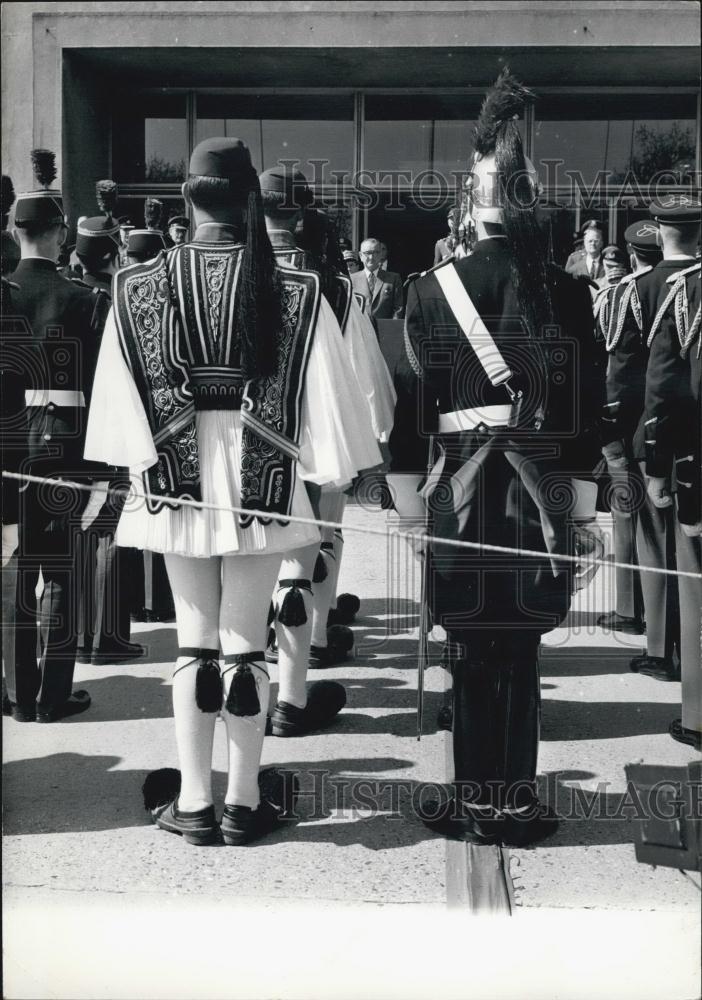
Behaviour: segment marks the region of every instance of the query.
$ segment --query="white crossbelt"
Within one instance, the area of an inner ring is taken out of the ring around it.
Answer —
[[[29,389],[25,391],[25,404],[29,407],[44,407],[52,404],[58,407],[85,407],[84,393],[80,390],[42,389]]]
[[[470,298],[457,273],[454,264],[449,264],[437,269],[434,273],[446,297],[447,302],[491,383],[494,387],[502,385],[512,377],[512,373]]]
[[[438,433],[447,433],[472,430],[482,425],[490,428],[501,427],[506,427],[509,423],[512,410],[511,404],[495,404],[443,413],[439,414]]]

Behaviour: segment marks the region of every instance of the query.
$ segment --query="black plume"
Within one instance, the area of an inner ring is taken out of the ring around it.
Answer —
[[[147,198],[144,207],[144,217],[147,228],[158,228],[160,224],[162,214],[163,204],[159,199],[153,198]]]
[[[37,181],[40,186],[48,189],[56,177],[55,155],[52,151],[44,149],[33,149],[30,154],[34,173]]]
[[[6,175],[2,175],[2,182],[0,198],[1,213],[3,216],[9,214],[11,208],[15,201],[15,193],[12,181],[10,177]]]
[[[508,67],[505,67],[490,90],[486,93],[474,131],[473,139],[475,152],[482,156],[493,153],[500,130],[517,117],[521,117],[525,101],[534,94],[510,74]]]
[[[96,183],[96,197],[99,208],[107,217],[112,217],[117,201],[118,192],[116,183],[112,180],[101,180]]]

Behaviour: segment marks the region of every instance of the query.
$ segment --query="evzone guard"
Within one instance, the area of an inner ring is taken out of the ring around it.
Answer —
[[[259,769],[269,697],[269,677],[264,655],[269,604],[285,553],[319,546],[319,528],[287,520],[288,516],[314,517],[305,483],[350,483],[359,471],[377,462],[377,446],[358,434],[358,414],[366,406],[354,381],[345,381],[346,361],[331,309],[323,299],[317,273],[277,268],[263,218],[259,181],[244,142],[217,137],[200,143],[193,152],[183,194],[191,206],[195,232],[192,242],[160,253],[155,259],[119,272],[96,375],[85,453],[129,468],[153,499],[133,498],[125,507],[117,532],[117,543],[164,553],[175,602],[179,651],[173,674],[173,704],[180,770],[172,782],[152,783],[145,798],[158,825],[199,845],[218,841],[243,845],[277,826],[281,813],[259,792]],[[326,722],[346,701],[343,687],[324,681],[307,691],[304,682],[296,685],[297,710],[308,724]],[[229,749],[228,780],[221,826],[215,815],[211,779],[212,749],[217,715],[224,719]],[[205,502],[202,509],[177,504],[180,498]],[[297,588],[292,582],[279,597],[282,606]],[[280,696],[285,695],[285,678],[280,674]]]

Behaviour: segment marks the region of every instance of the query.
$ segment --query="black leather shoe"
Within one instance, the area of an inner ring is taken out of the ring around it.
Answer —
[[[514,847],[524,847],[541,841],[554,834],[558,828],[559,822],[558,818],[551,808],[536,802],[532,807],[523,811],[512,811],[506,809],[503,813],[503,829],[502,838],[505,846]]]
[[[16,704],[10,702],[10,714],[13,719],[18,722],[32,722],[37,721],[37,712],[36,708],[26,709]]]
[[[681,677],[680,672],[680,668],[675,666],[671,660],[659,657],[644,655],[633,659],[630,663],[630,670],[662,681],[679,681]]]
[[[79,690],[73,692],[69,699],[62,705],[48,711],[36,710],[36,721],[40,723],[52,723],[81,713],[87,710],[91,704],[91,699],[87,691],[83,690]]]
[[[111,664],[115,664],[130,660],[134,660],[143,656],[145,652],[145,647],[138,643],[133,643],[129,642],[104,651],[93,652],[90,658],[90,662],[94,665]]]
[[[75,662],[82,664],[88,664],[91,662],[92,650],[88,648],[84,647],[78,647],[76,651]]]
[[[7,695],[3,695],[2,706],[2,712],[3,716],[11,716],[12,714],[13,703],[12,703]]]
[[[619,615],[615,610],[597,617],[597,625],[605,630],[619,631],[626,634],[637,635],[645,634],[645,625],[643,621],[638,618]]]
[[[214,806],[209,806],[197,811],[185,812],[178,809],[178,798],[164,806],[159,807],[151,811],[152,818],[156,825],[169,832],[181,835],[187,843],[197,846],[206,846],[220,842],[220,829],[215,817]]]
[[[316,730],[324,729],[338,714],[346,703],[346,692],[342,685],[333,681],[320,681],[312,684],[309,689],[307,703],[303,709],[284,702],[278,702],[271,715],[271,734],[280,737],[286,737],[303,735]]]
[[[681,743],[691,746],[698,751],[702,750],[702,733],[683,727],[681,719],[674,719],[669,726],[669,734],[675,740]]]
[[[147,623],[170,623],[175,621],[175,611],[155,611],[151,609],[142,608],[131,614],[132,621]]]
[[[453,798],[446,802],[431,800],[423,804],[419,816],[425,826],[433,832],[450,839],[454,839],[481,846],[499,845],[501,843],[502,821],[496,810],[490,808],[482,809],[462,803]]]

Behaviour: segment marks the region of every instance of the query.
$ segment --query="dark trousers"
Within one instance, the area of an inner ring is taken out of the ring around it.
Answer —
[[[498,808],[529,806],[536,797],[535,785],[540,725],[540,687],[537,655],[540,637],[537,633],[517,630],[509,632],[462,630],[449,633],[450,640],[462,644],[464,655],[453,666],[453,746],[456,792],[461,799]]]
[[[670,659],[679,643],[680,632],[678,583],[675,577],[643,572],[640,576],[646,626],[647,655]],[[676,569],[675,544],[675,514],[672,507],[661,509],[656,508],[646,494],[645,487],[640,486],[642,501],[636,515],[636,543],[640,565],[672,569]]]
[[[62,705],[71,694],[77,642],[77,612],[79,596],[79,580],[77,560],[77,539],[80,532],[79,511],[64,513],[52,508],[52,503],[31,484],[24,493],[21,514],[16,599],[14,657],[5,664],[9,699],[30,712],[36,705],[45,712]],[[38,602],[36,592],[40,571],[43,579],[43,591]]]
[[[114,527],[90,526],[80,539],[80,555],[81,595],[78,631],[78,646],[87,652],[106,653],[118,648],[130,641],[130,587],[128,574],[124,570],[122,554],[114,539]]]

